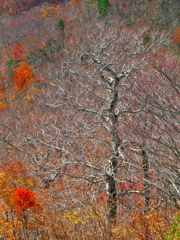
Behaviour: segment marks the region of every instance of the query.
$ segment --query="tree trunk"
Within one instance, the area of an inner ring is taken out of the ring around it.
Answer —
[[[150,191],[148,182],[149,180],[149,165],[148,156],[146,150],[143,149],[142,152],[142,156],[143,160],[142,162],[142,166],[144,181],[144,216],[149,213],[150,207]],[[149,227],[149,226],[146,221],[144,224],[145,233],[144,231],[145,240],[149,240],[151,237],[151,233]]]
[[[112,157],[109,161],[108,166],[106,170],[107,175],[106,176],[106,181],[107,199],[107,207],[108,211],[107,216],[108,222],[110,222],[110,224],[114,224],[116,223],[117,207],[117,200],[116,187],[116,183],[115,179],[117,164],[117,157]]]
[[[149,212],[150,206],[150,191],[148,182],[149,180],[149,165],[147,153],[145,150],[142,150],[142,156],[143,160],[142,164],[143,176],[145,180],[144,183],[144,213],[147,214],[145,213]]]
[[[114,225],[116,223],[117,209],[117,200],[116,179],[117,168],[120,156],[120,150],[122,141],[119,137],[118,132],[118,115],[116,109],[117,104],[119,100],[118,97],[118,90],[120,79],[123,77],[117,77],[116,73],[108,67],[106,67],[106,71],[110,72],[113,78],[113,82],[111,90],[112,94],[112,101],[110,102],[108,111],[109,113],[109,120],[111,127],[111,133],[113,149],[113,153],[111,158],[109,160],[106,170],[106,182],[107,200],[107,204],[108,212],[107,217],[110,224],[110,225]]]

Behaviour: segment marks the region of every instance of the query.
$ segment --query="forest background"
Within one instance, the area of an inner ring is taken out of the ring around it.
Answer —
[[[0,113],[0,238],[14,240],[66,239],[143,240],[180,240],[180,100],[180,0],[78,0],[64,1],[52,0],[48,1],[26,0],[0,0]]]

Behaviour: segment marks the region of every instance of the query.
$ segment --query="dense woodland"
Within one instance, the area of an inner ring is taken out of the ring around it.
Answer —
[[[179,0],[73,0],[69,1],[1,0],[0,5],[0,135],[0,238],[4,240],[67,240],[176,240],[180,239],[180,5]]]
[[[16,15],[16,14],[21,13],[24,11],[26,11],[36,6],[38,6],[42,4],[63,4],[69,0],[7,0],[0,0],[0,12],[3,13],[8,13]]]

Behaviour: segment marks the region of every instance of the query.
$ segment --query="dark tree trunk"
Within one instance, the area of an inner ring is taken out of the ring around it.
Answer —
[[[106,66],[106,71],[110,72],[113,78],[113,82],[111,90],[112,94],[112,100],[110,103],[108,111],[109,113],[109,120],[111,127],[111,134],[112,138],[113,150],[112,158],[110,158],[107,167],[107,169],[106,174],[107,172],[106,181],[107,197],[108,219],[110,225],[114,225],[116,223],[117,209],[117,200],[116,177],[117,169],[121,156],[120,154],[122,141],[119,137],[118,132],[118,115],[116,107],[119,100],[118,97],[118,89],[120,80],[122,77],[118,78],[114,71],[113,71],[107,67]]]
[[[149,212],[150,206],[150,191],[148,182],[149,180],[149,163],[147,153],[145,150],[142,150],[142,157],[143,159],[142,164],[143,176],[145,181],[144,182],[144,213],[145,213]]]

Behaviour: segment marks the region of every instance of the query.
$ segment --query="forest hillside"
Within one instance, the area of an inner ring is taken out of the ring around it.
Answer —
[[[0,238],[4,240],[110,240],[180,240],[180,64],[180,0],[79,0],[61,1],[55,0],[38,1],[34,0],[0,0],[0,161]]]
[[[15,15],[20,13],[24,11],[27,11],[32,8],[36,6],[40,6],[42,4],[63,4],[69,0],[11,0],[5,1],[7,0],[1,0],[0,3],[0,12],[4,14],[5,13],[9,13]]]

